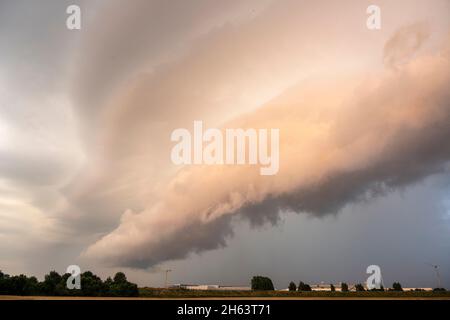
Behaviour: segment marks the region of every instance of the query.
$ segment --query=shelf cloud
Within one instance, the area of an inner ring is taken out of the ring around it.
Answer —
[[[127,267],[142,269],[130,271],[135,276],[149,268],[157,270],[167,263],[193,265],[192,260],[172,261],[227,246],[241,225],[270,227],[295,213],[321,218],[340,214],[355,203],[367,213],[382,208],[375,202],[365,203],[419,183],[434,174],[448,175],[450,155],[449,31],[449,0],[378,0],[381,11],[381,28],[373,31],[366,27],[368,1],[231,0],[227,1],[193,0],[138,0],[130,1],[43,0],[38,3],[27,1],[2,1],[0,5],[0,39],[0,70],[0,266],[11,273],[40,270],[47,273],[49,264],[62,270],[74,263],[94,268]],[[178,128],[192,128],[195,121],[202,121],[205,128],[230,129],[279,129],[279,170],[274,176],[261,176],[259,165],[175,165],[171,160],[171,133]],[[66,29],[67,6],[75,4],[81,7],[81,30]],[[427,225],[427,234],[435,233],[435,219]],[[417,259],[433,245],[429,239]],[[394,200],[404,214],[410,209]],[[426,204],[415,212],[416,216],[427,210]],[[448,248],[432,248],[437,255]],[[344,228],[354,223],[346,218]],[[233,274],[229,280],[243,281]],[[300,234],[298,242],[309,240]],[[396,220],[391,228],[401,228]],[[324,234],[324,244],[332,237]]]
[[[415,56],[400,65],[395,61],[415,52],[405,52],[404,44],[409,38],[422,39],[424,30],[415,26],[396,32],[386,43],[384,56],[389,58],[389,66],[396,64],[396,69],[389,68],[375,73],[369,77],[362,78],[357,74],[334,75],[299,82],[255,110],[234,118],[223,125],[228,128],[280,128],[280,172],[272,177],[260,177],[256,168],[249,166],[201,166],[181,168],[168,182],[155,202],[138,212],[130,210],[124,213],[117,228],[89,247],[84,254],[89,257],[97,257],[113,265],[148,267],[164,261],[186,257],[191,252],[198,252],[226,245],[226,238],[232,234],[231,218],[237,215],[244,216],[254,223],[276,222],[281,211],[291,211],[320,215],[337,213],[345,205],[352,202],[366,200],[394,189],[408,185],[432,174],[445,171],[450,155],[450,145],[446,142],[450,134],[450,110],[448,41],[437,52]]]

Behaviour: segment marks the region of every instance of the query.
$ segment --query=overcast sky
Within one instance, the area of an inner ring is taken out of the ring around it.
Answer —
[[[261,274],[272,278],[279,289],[291,282],[365,282],[367,265],[379,264],[386,286],[397,280],[404,286],[437,286],[431,263],[439,265],[444,284],[450,288],[450,101],[449,91],[450,0],[344,1],[252,0],[244,1],[176,0],[40,1],[0,0],[0,270],[12,274],[26,273],[41,277],[52,268],[61,273],[72,263],[105,277],[121,269],[138,285],[163,286],[163,269],[172,269],[171,282],[247,285],[252,275]],[[280,128],[280,171],[274,176],[259,176],[259,166],[175,166],[170,159],[172,130],[182,127],[192,129],[194,120],[202,120],[208,128]],[[81,6],[81,30],[66,29],[66,9],[71,3]],[[369,30],[366,26],[368,5],[377,4],[381,9],[381,30]]]

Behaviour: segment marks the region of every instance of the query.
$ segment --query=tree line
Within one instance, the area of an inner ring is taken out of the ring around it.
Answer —
[[[252,290],[260,291],[269,290],[274,290],[273,282],[270,278],[262,276],[254,276],[251,281],[251,286]],[[298,287],[294,282],[290,282],[288,288],[289,291],[298,291],[302,292],[303,291],[313,291],[310,285],[301,281],[300,280]],[[387,291],[403,291],[403,288],[399,282],[394,282],[391,289],[390,287]],[[349,287],[347,283],[341,283],[341,292],[348,292],[350,291]],[[355,285],[355,291],[361,292],[366,290],[362,284],[359,283]],[[335,293],[336,289],[333,284],[330,284],[330,291]],[[386,291],[382,285],[380,289],[372,289],[369,291]]]
[[[0,295],[17,295],[26,296],[30,295],[45,296],[90,296],[135,297],[139,295],[138,288],[136,284],[129,282],[123,272],[117,272],[113,278],[108,277],[105,281],[90,271],[86,271],[80,275],[81,285],[81,289],[67,289],[67,280],[72,275],[68,273],[61,275],[57,271],[52,271],[45,275],[44,281],[40,281],[34,276],[28,277],[24,274],[11,276],[0,271]]]
[[[311,287],[307,284],[301,281],[297,287],[294,282],[290,282],[288,289],[290,291],[312,291]],[[366,291],[385,291],[384,287],[382,286],[378,289],[376,289],[366,290],[362,284],[361,283],[357,283],[354,287],[355,291],[359,292]],[[403,291],[401,284],[398,282],[394,282],[392,288],[388,289],[388,291]],[[350,291],[349,287],[347,283],[343,282],[342,284],[341,282],[341,292],[348,292]],[[330,290],[331,292],[335,292],[336,290],[335,286],[332,284],[330,284]]]

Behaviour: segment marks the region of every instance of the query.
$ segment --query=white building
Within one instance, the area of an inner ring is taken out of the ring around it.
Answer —
[[[433,288],[403,288],[403,291],[417,291],[415,290],[420,291],[433,291]]]
[[[246,286],[228,286],[204,284],[175,284],[170,287],[171,288],[176,288],[192,290],[211,290],[242,291],[250,291],[251,289],[250,287]]]

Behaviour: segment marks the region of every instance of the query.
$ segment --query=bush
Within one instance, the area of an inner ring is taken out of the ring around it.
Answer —
[[[384,291],[384,287],[381,285],[379,289],[375,288],[369,290],[371,291],[379,291],[383,292]]]

